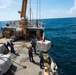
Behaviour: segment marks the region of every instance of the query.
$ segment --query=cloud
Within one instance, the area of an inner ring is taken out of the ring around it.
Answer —
[[[14,4],[16,3],[12,0],[0,0],[0,8],[6,8],[13,5]]]
[[[4,6],[0,6],[0,8],[7,8]]]
[[[0,13],[0,21],[4,21],[15,20],[20,20],[20,14],[19,14],[16,12],[11,12],[10,14],[10,11],[7,15],[3,13]],[[9,14],[9,15],[8,16],[8,14]]]
[[[76,0],[74,0],[74,5],[70,10],[70,14],[75,13],[76,13]]]

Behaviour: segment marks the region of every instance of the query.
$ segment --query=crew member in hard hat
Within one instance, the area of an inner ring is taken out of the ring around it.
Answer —
[[[29,58],[30,62],[34,62],[33,55],[32,45],[30,44],[28,44],[28,50]]]
[[[11,53],[14,53],[15,55],[14,45],[12,40],[10,40],[10,43]]]
[[[40,68],[43,68],[44,64],[44,60],[42,52],[42,50],[39,50],[39,54],[40,62]]]
[[[34,48],[34,52],[36,55],[36,43],[35,39],[31,39],[31,43],[33,48]]]
[[[42,22],[42,27],[44,27],[44,19]]]

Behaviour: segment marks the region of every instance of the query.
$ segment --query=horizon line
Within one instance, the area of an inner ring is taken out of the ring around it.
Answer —
[[[56,19],[67,18],[76,18],[76,17],[58,17],[54,18],[42,18],[37,20],[49,19]],[[0,20],[0,22],[3,21],[13,21],[22,20],[20,19],[13,19],[11,20]],[[31,20],[35,20],[37,19],[33,19]],[[29,19],[28,18],[28,20],[29,20]]]

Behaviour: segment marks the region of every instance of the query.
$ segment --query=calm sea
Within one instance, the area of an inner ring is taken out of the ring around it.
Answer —
[[[45,39],[52,41],[52,46],[49,52],[49,53],[52,57],[54,61],[55,61],[58,66],[59,70],[62,75],[76,75],[76,18],[60,18],[58,19],[47,19],[43,20],[45,21]],[[1,26],[1,21],[0,24]]]
[[[61,73],[64,75],[76,75],[76,18],[63,18],[61,19],[49,19],[45,20],[45,38],[52,41],[52,48],[50,50],[50,52],[49,52],[52,57],[57,64]]]
[[[0,33],[1,31],[2,22],[0,20]]]

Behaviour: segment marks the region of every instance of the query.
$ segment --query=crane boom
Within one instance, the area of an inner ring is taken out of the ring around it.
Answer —
[[[26,18],[26,14],[27,4],[27,0],[23,0],[22,3],[21,16],[20,14],[21,19],[22,17]]]

